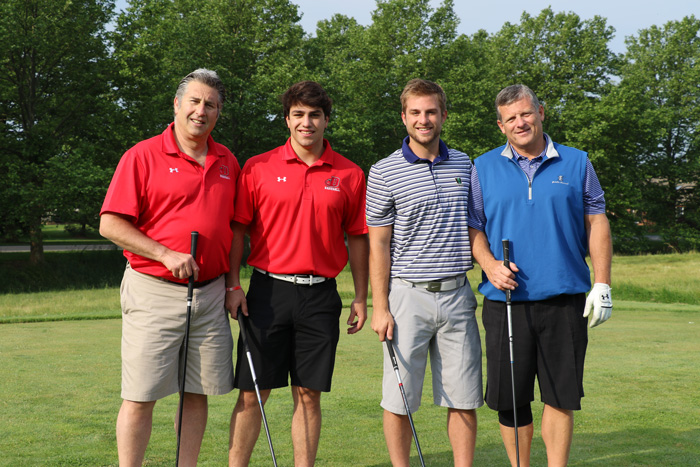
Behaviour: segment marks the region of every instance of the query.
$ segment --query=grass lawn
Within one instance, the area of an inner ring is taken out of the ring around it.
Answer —
[[[45,245],[66,244],[84,245],[85,244],[109,244],[111,242],[100,235],[97,231],[90,228],[87,231],[85,236],[76,236],[65,230],[65,225],[61,224],[46,224],[42,226],[42,238]],[[8,245],[29,244],[29,237],[25,238],[20,238],[18,243],[3,243],[0,245]]]
[[[674,466],[697,465],[700,454],[700,374],[695,361],[700,349],[700,305],[696,302],[700,254],[615,258],[613,292],[615,307],[611,321],[590,331],[582,412],[577,413],[570,466]],[[111,288],[0,295],[0,353],[3,366],[0,387],[0,466],[117,466],[114,426],[120,403],[120,319],[74,319],[119,317],[118,288]],[[341,335],[332,392],[323,396],[323,423],[317,466],[390,466],[381,425],[381,344],[368,325],[357,336]],[[429,376],[423,394],[423,405],[414,418],[427,466],[451,466],[451,450],[445,432],[445,410],[433,406]],[[235,393],[210,398],[209,422],[200,457],[200,466],[226,466],[229,418],[236,398]],[[153,432],[145,466],[173,466],[176,440],[172,425],[178,397],[174,394],[156,404]],[[265,406],[280,467],[294,465],[289,431],[292,402],[288,389],[275,390]],[[485,407],[478,410],[479,422],[475,465],[486,466],[508,465],[499,436],[496,413]],[[253,455],[252,466],[270,466],[271,461],[263,430]],[[543,444],[537,433],[533,445],[532,465],[547,465]],[[350,274],[344,272],[338,282],[346,307],[352,298]],[[626,282],[643,287],[641,291],[615,294]],[[541,404],[534,403],[535,419],[541,414]],[[469,273],[472,283],[477,283],[477,271]],[[339,323],[344,330],[347,307]],[[412,465],[420,465],[414,450]],[[232,331],[237,334],[237,323],[232,322]]]

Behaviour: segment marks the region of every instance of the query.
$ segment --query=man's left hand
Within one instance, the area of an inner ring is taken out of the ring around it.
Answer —
[[[367,306],[366,301],[363,301],[356,298],[351,305],[351,311],[347,323],[349,327],[347,331],[348,334],[353,334],[361,330],[367,318]]]
[[[589,325],[590,329],[604,322],[610,318],[613,305],[611,297],[611,289],[609,285],[604,283],[595,283],[590,291],[585,304],[583,317],[587,318],[593,309],[593,315]]]

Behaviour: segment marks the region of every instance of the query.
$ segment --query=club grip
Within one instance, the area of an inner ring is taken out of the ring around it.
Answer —
[[[241,336],[242,343],[246,352],[250,352],[247,336],[247,317],[242,312],[240,306],[238,309],[238,319]]]
[[[191,234],[191,256],[196,259],[196,254],[198,238],[199,233],[196,231],[192,231]]]
[[[509,270],[510,268],[509,251],[509,240],[507,239],[502,239],[503,257],[503,263]]]
[[[398,364],[393,347],[393,344],[391,340],[387,339],[385,339],[386,346],[394,369],[398,369]]]

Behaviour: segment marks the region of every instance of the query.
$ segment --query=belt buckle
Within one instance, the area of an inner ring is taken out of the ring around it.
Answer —
[[[430,281],[432,282],[428,282],[426,289],[430,292],[437,292],[441,291],[442,285],[442,283],[438,281]]]
[[[308,283],[309,286],[313,285],[313,276],[311,275],[293,275],[293,284],[295,285],[299,284],[300,285],[305,285],[298,281],[306,280],[310,281]]]

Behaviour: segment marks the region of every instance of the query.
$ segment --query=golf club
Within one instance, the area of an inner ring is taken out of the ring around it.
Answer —
[[[247,329],[248,324],[247,319],[248,317],[242,313],[240,307],[238,310],[238,319],[240,326],[241,338],[246,354],[258,401],[261,412],[269,446],[274,466],[277,467],[276,459],[272,443],[268,424],[265,413],[264,406],[262,401],[255,371],[247,338]]]
[[[422,467],[425,467],[425,464],[412,417],[407,399],[400,374],[396,357],[394,351],[392,341],[386,338],[385,341],[390,357],[395,374],[397,378],[400,391],[407,413],[415,444]]]
[[[190,325],[192,300],[193,300],[194,278],[194,274],[189,276],[187,294],[187,304],[186,325],[184,339],[184,350],[183,363],[182,378],[180,382],[179,393],[178,425],[177,436],[176,467],[179,463],[180,446],[181,438],[184,401],[184,393],[187,365],[188,345]],[[196,230],[191,233],[191,256],[196,259],[196,254],[198,235]]]
[[[516,397],[514,379],[514,361],[512,320],[511,299],[511,290],[505,289],[506,301],[509,340],[510,360],[511,381],[513,400],[513,411],[514,427],[516,456],[516,463],[518,467],[520,466],[519,457],[519,451],[518,430]],[[504,259],[503,264],[510,270],[509,251],[509,239],[502,239],[503,255]]]

